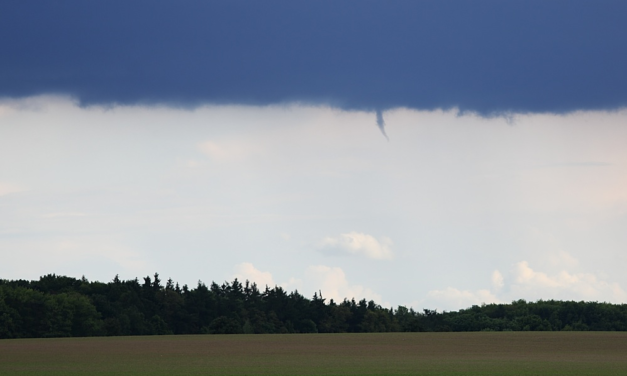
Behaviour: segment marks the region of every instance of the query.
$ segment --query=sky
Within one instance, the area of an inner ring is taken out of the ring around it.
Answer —
[[[364,298],[386,306],[453,310],[484,303],[547,299],[623,302],[627,299],[626,253],[627,201],[627,50],[623,49],[627,26],[622,20],[627,4],[619,1],[502,1],[184,2],[162,1],[54,2],[0,2],[0,195],[0,279],[33,279],[52,273],[105,282],[155,274],[189,285],[238,279],[296,290],[309,297],[319,290],[327,299]]]

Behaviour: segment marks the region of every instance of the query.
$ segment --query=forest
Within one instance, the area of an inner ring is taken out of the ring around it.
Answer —
[[[84,277],[80,279],[49,274],[36,281],[16,280],[0,280],[0,338],[25,338],[179,334],[296,333],[491,331],[627,331],[627,304],[545,300],[533,302],[518,300],[508,304],[485,304],[451,312],[424,309],[420,312],[407,307],[385,308],[372,301],[348,299],[338,302],[326,299],[318,292],[310,299],[295,291],[289,292],[278,286],[261,289],[254,283],[235,281],[207,285],[199,281],[196,287],[181,286],[170,279],[163,283],[158,274],[138,280],[120,280],[117,275],[110,283],[90,282]]]

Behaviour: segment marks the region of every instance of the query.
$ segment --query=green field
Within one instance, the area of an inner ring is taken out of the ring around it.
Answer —
[[[380,334],[222,335],[36,339],[0,340],[0,375],[347,375],[627,375],[627,333],[618,332],[476,332],[472,333],[402,333]]]

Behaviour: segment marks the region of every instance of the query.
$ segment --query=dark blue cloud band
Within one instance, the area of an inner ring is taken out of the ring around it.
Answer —
[[[189,106],[205,103],[267,104],[289,102],[325,103],[348,109],[384,109],[401,106],[424,109],[456,107],[485,114],[504,112],[564,112],[582,109],[611,109],[627,105],[627,21],[627,1],[365,1],[150,1],[0,1],[0,96],[18,97],[46,93],[62,93],[77,96],[82,103],[164,103]]]

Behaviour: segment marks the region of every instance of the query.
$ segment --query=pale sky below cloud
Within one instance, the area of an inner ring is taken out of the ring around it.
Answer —
[[[247,262],[237,265],[234,269],[235,272],[231,278],[236,278],[243,283],[247,281],[256,283],[259,289],[262,290],[267,286],[269,287],[280,286],[288,291],[313,291],[321,295],[328,302],[332,299],[337,303],[347,299],[354,299],[358,301],[362,299],[373,300],[379,304],[387,304],[388,308],[390,303],[382,302],[381,295],[363,286],[350,283],[344,271],[339,267],[332,267],[324,265],[311,265],[303,270],[295,270],[291,271],[299,278],[292,277],[287,281],[280,283],[276,283],[271,273],[257,269],[252,263]]]
[[[319,292],[321,292],[323,298],[327,299],[327,303],[332,298],[336,303],[343,301],[345,298],[350,300],[354,299],[358,301],[362,299],[373,300],[377,303],[389,307],[390,305],[388,302],[382,301],[382,296],[368,288],[361,285],[349,283],[345,273],[340,267],[331,267],[324,265],[312,265],[307,270],[305,274],[306,278],[310,281],[310,285],[317,286]]]
[[[392,304],[414,304],[416,308],[454,307],[494,297],[498,300],[552,298],[620,300],[627,284],[624,273],[627,218],[627,112],[577,112],[568,115],[518,114],[511,125],[502,118],[486,118],[443,111],[390,110],[384,114],[390,142],[381,135],[373,112],[347,112],[325,107],[283,106],[205,106],[192,111],[162,107],[78,107],[70,100],[53,96],[0,102],[0,274],[0,278],[34,279],[49,272],[106,281],[119,274],[121,278],[135,278],[159,272],[163,277],[194,286],[198,280],[220,282],[236,274],[269,273],[272,281],[297,288],[307,296],[324,287],[329,295],[354,294]],[[320,250],[320,241],[328,237],[345,253],[363,257],[333,257]],[[370,246],[348,247],[346,235],[355,240]],[[500,273],[503,287],[495,289],[494,270]]]
[[[393,258],[393,253],[391,248],[393,243],[390,238],[384,237],[379,240],[370,235],[353,231],[353,232],[346,233],[333,237],[329,236],[324,238],[320,243],[320,247],[322,251],[330,254],[336,253],[354,255],[366,257],[372,259],[377,259],[381,260]]]
[[[0,196],[5,195],[7,195],[11,193],[15,193],[20,191],[20,188],[14,185],[6,183],[0,183]]]
[[[266,286],[270,288],[275,288],[276,284],[270,272],[264,272],[256,269],[252,263],[245,262],[235,266],[234,270],[235,272],[232,277],[233,279],[237,278],[240,282],[244,283],[246,281],[257,284],[258,288],[262,291]]]
[[[421,301],[412,303],[415,305],[425,305],[442,310],[454,310],[482,304],[499,303],[506,303],[520,299],[531,301],[542,299],[585,301],[599,301],[617,303],[624,303],[627,298],[627,294],[619,283],[606,280],[594,273],[586,272],[572,273],[566,268],[553,275],[533,269],[526,260],[515,264],[507,276],[507,282],[500,271],[495,270],[492,275],[492,288],[471,291],[452,287],[429,291],[426,298]]]

